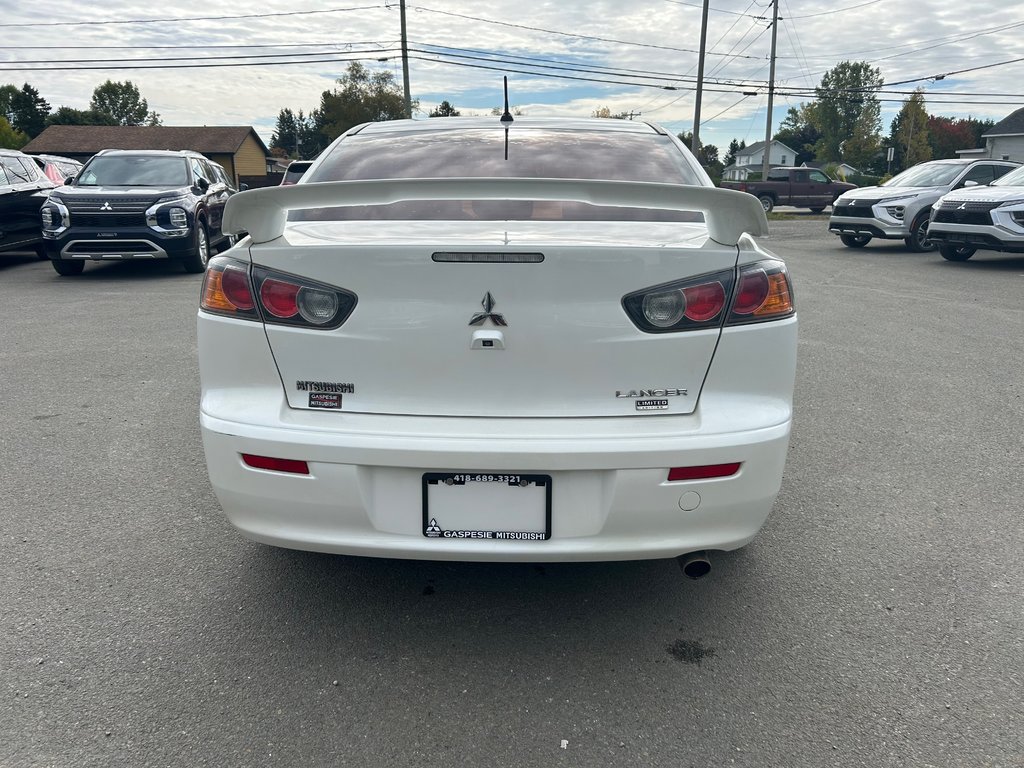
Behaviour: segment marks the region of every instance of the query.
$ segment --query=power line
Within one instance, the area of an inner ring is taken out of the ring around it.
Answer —
[[[429,8],[421,6],[407,6],[412,9],[426,12],[512,28],[557,35],[572,38],[661,50],[666,50],[689,53],[699,53],[698,50],[630,41],[572,33],[520,24],[499,21],[491,19]],[[748,56],[752,59],[760,59],[761,57]]]
[[[0,23],[0,28],[56,27],[75,26],[92,26],[138,24],[144,24],[192,21],[214,21],[295,16],[347,12],[363,10],[376,10],[385,7],[378,5],[306,11],[273,12],[254,14],[192,17],[177,17],[119,20],[74,21]]]
[[[846,11],[857,9],[883,2],[885,0],[870,0],[856,5],[814,13],[788,17],[789,20],[798,19],[803,19],[817,17],[825,15],[832,15]]]

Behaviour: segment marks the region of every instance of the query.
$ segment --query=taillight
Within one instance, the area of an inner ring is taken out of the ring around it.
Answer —
[[[774,260],[765,260],[750,265],[650,288],[627,295],[623,300],[623,307],[633,322],[643,331],[650,333],[666,333],[758,322],[783,318],[795,313],[788,275],[784,263]]]
[[[730,314],[726,321],[727,325],[745,324],[779,319],[793,315],[795,311],[790,280],[785,266],[781,261],[767,260],[758,263],[741,267],[736,293]]]
[[[734,278],[734,270],[725,270],[720,272],[644,290],[626,296],[623,300],[623,306],[629,316],[641,330],[651,333],[664,333],[720,326],[728,295],[731,291]]]
[[[259,320],[259,315],[256,309],[246,266],[243,262],[222,258],[217,258],[210,261],[204,277],[200,305],[203,310],[211,313],[235,317],[242,319]]]
[[[208,312],[239,318],[300,327],[329,329],[338,327],[346,320],[356,304],[356,296],[347,291],[259,267],[250,268],[246,262],[226,257],[218,257],[211,260],[205,276],[201,299],[201,308]]]
[[[320,283],[254,266],[252,276],[264,313],[264,320],[268,323],[313,328],[336,328],[346,320],[356,305],[357,297],[350,292]]]

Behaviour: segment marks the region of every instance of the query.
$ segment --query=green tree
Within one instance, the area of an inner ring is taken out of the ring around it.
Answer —
[[[372,72],[358,62],[351,62],[344,76],[337,81],[340,87],[322,94],[320,109],[323,119],[322,132],[328,140],[332,140],[351,128],[365,122],[401,119],[406,116],[403,90],[394,81],[394,75],[388,71]],[[413,110],[418,109],[418,100],[413,105]]]
[[[29,142],[29,137],[24,133],[13,128],[5,116],[0,113],[0,148],[11,149],[19,149]]]
[[[61,106],[47,117],[46,125],[114,125],[111,116],[98,113],[92,110],[80,110],[65,106]]]
[[[734,138],[730,143],[726,154],[722,162],[725,168],[735,163],[737,153],[746,148],[746,144],[745,140],[738,141]]]
[[[865,62],[843,61],[823,75],[820,85],[815,88],[816,100],[808,105],[810,121],[821,135],[815,143],[815,156],[820,161],[834,161],[843,160],[854,165],[864,165],[867,159],[863,155],[864,148],[877,143],[881,127],[881,112],[877,93],[884,83],[880,70]],[[846,157],[843,152],[845,142],[854,154]]]
[[[327,142],[321,131],[321,118],[318,110],[314,110],[306,116],[301,109],[296,113],[289,108],[280,110],[270,144],[270,149],[279,149],[284,157],[291,157],[299,159],[316,157],[326,146]]]
[[[820,132],[813,122],[812,110],[809,105],[802,104],[798,107],[790,107],[785,118],[773,138],[793,148],[797,152],[793,165],[798,166],[804,163],[815,159],[815,146],[822,137]]]
[[[279,148],[285,151],[286,156],[292,156],[292,152],[297,153],[299,141],[297,121],[294,113],[289,107],[280,110],[270,144],[270,148]]]
[[[892,134],[893,145],[899,148],[902,161],[902,167],[907,168],[932,158],[932,152],[928,138],[928,118],[922,89],[918,88],[904,103],[893,124],[895,128]]]
[[[141,96],[139,89],[129,80],[118,82],[108,80],[95,88],[90,103],[90,110],[107,117],[111,125],[133,126],[146,125],[154,126],[161,124],[160,115],[150,111],[147,100]]]
[[[20,90],[8,85],[0,87],[0,114],[6,117],[13,128],[33,138],[43,131],[46,125],[46,119],[50,112],[50,104],[40,96],[38,91],[26,82]]]
[[[457,117],[461,115],[460,111],[456,110],[447,100],[443,100],[436,108],[429,113],[429,117]]]

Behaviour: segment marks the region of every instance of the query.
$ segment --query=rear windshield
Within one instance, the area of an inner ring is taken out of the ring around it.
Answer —
[[[188,170],[185,157],[174,157],[114,155],[97,157],[90,161],[77,180],[76,186],[134,186],[179,187],[188,186]]]
[[[408,178],[493,177],[614,180],[696,185],[702,183],[671,139],[663,135],[615,132],[520,129],[509,130],[507,153],[504,129],[468,129],[349,137],[337,145],[315,171],[309,172],[307,182]],[[388,205],[294,211],[292,220],[355,219],[498,220],[703,221],[699,213],[594,206],[576,202],[484,201],[409,201]]]

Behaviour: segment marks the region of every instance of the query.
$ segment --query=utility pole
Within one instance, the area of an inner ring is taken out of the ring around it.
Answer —
[[[694,122],[691,141],[691,150],[694,156],[698,156],[700,145],[699,135],[702,100],[703,83],[709,4],[709,0],[704,0],[703,5],[698,68]]]
[[[774,0],[773,6],[772,36],[767,110],[765,144],[762,168],[762,180],[767,180],[770,167],[770,153],[772,137],[772,118],[775,82],[776,56],[779,0]]]
[[[408,44],[406,22],[406,4],[405,0],[400,0],[401,49],[402,53],[405,114],[406,118],[412,118],[412,113],[409,70]]]

